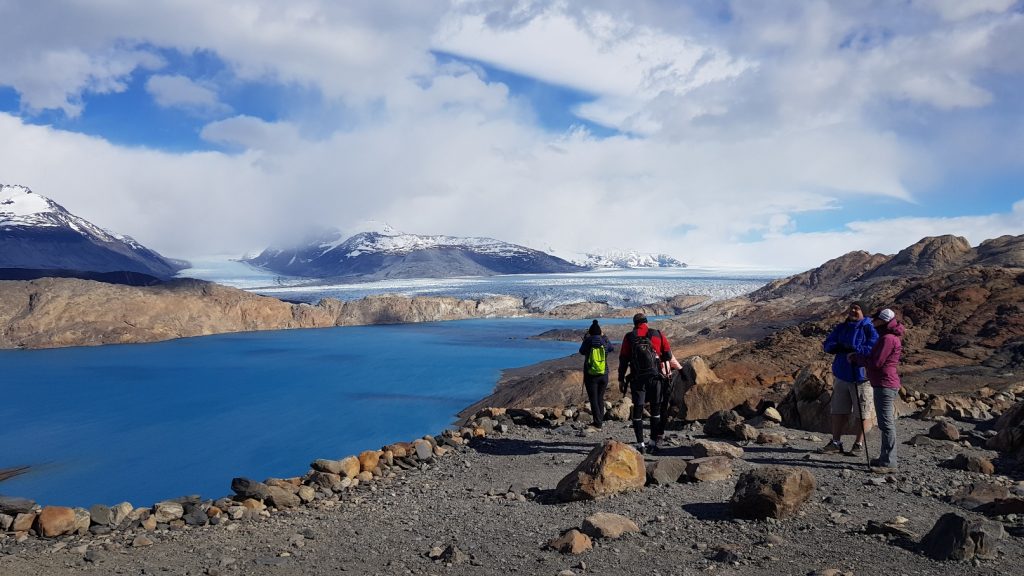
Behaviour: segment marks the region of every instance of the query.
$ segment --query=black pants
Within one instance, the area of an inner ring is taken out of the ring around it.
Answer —
[[[584,384],[594,421],[594,426],[599,428],[603,425],[604,411],[604,398],[608,384],[609,378],[607,374],[599,375],[594,375],[584,374]]]
[[[652,439],[658,439],[664,432],[664,426],[661,416],[661,411],[663,406],[662,389],[662,381],[660,377],[654,376],[650,377],[636,377],[630,382],[631,396],[633,406],[632,423],[637,442],[644,442],[643,425],[643,414],[646,402],[650,402],[651,435]]]

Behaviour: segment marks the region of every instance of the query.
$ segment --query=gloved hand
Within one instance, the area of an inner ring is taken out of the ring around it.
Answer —
[[[621,394],[625,395],[627,390],[627,384],[625,380],[620,378],[619,383],[619,389]]]

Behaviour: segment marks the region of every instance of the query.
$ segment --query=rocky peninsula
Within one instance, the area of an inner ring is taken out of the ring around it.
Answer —
[[[704,301],[704,296],[682,296],[636,308],[616,309],[602,303],[579,303],[546,310],[528,307],[521,297],[499,296],[477,300],[467,300],[448,297],[410,297],[395,295],[370,296],[353,302],[326,298],[315,305],[287,302],[210,282],[187,279],[170,281],[153,286],[131,286],[68,278],[45,278],[29,281],[0,281],[0,348],[44,348],[152,342],[171,339],[232,332],[439,321],[478,318],[544,315],[560,317],[627,316],[641,310],[651,314],[677,314]]]

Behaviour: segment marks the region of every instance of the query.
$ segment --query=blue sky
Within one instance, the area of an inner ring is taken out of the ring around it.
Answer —
[[[623,248],[663,252],[696,264],[809,267],[853,249],[893,253],[925,235],[964,234],[974,244],[997,234],[1024,234],[1024,66],[1024,2],[1013,0],[812,3],[603,1],[583,5],[551,0],[342,4],[313,1],[294,6],[259,0],[212,6],[194,2],[116,0],[97,6],[58,1],[40,7],[0,2],[0,19],[22,23],[0,39],[0,182],[26,185],[106,228],[131,235],[173,257],[239,253],[298,236],[313,226],[354,227],[367,220],[382,220],[408,232],[490,236],[562,253]]]

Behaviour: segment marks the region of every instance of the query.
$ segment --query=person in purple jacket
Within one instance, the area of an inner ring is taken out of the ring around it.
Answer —
[[[851,354],[851,360],[856,364],[864,367],[874,393],[874,402],[878,423],[882,438],[879,458],[871,460],[870,465],[879,472],[886,472],[896,468],[896,433],[894,403],[901,385],[898,368],[902,352],[902,340],[905,330],[891,309],[886,308],[877,313],[872,320],[872,324],[881,336],[868,355],[859,353]]]

